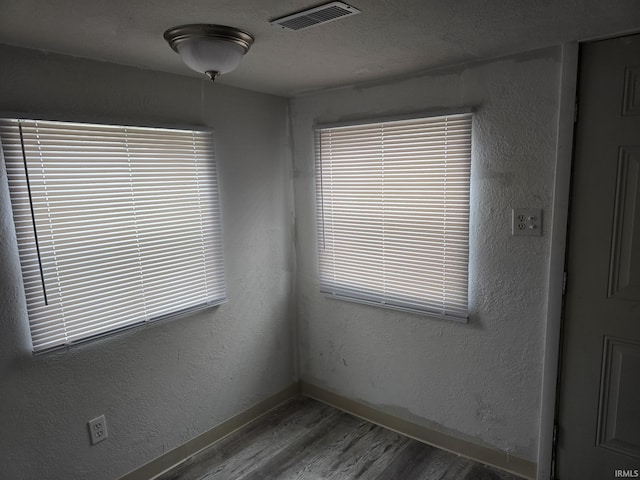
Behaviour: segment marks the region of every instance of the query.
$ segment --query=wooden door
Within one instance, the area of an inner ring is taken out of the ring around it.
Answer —
[[[559,480],[631,478],[640,477],[640,34],[585,44],[581,50],[578,110],[572,191],[563,346],[559,407],[556,476]]]

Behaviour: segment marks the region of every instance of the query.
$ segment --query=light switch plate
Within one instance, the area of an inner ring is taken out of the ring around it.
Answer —
[[[542,236],[542,209],[522,208],[514,208],[512,211],[512,236]]]

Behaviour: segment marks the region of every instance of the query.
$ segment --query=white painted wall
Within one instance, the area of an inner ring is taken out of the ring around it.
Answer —
[[[292,214],[290,160],[286,99],[202,82],[196,79],[0,46],[0,111],[45,115],[51,118],[138,124],[208,125],[215,128],[222,205],[228,303],[191,317],[140,328],[60,352],[33,357],[29,350],[29,337],[16,247],[4,172],[0,179],[0,478],[15,480],[38,478],[112,480],[138,467],[288,386],[295,379],[292,330],[294,310],[292,299]],[[104,412],[110,437],[96,446],[90,447],[86,421]]]
[[[301,379],[424,426],[505,451],[535,463],[537,456],[544,335],[549,278],[550,237],[514,237],[510,236],[511,207],[537,207],[551,213],[559,105],[560,49],[552,48],[464,67],[441,70],[410,78],[312,94],[294,99],[291,108],[294,145],[298,283],[298,312]],[[470,254],[470,322],[462,324],[326,298],[319,293],[317,265],[312,124],[466,106],[476,107],[473,123],[472,190]]]

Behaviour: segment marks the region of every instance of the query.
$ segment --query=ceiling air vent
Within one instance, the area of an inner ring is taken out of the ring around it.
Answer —
[[[272,25],[293,30],[299,30],[320,24],[329,22],[343,17],[360,13],[358,9],[342,2],[331,2],[329,3],[270,21]]]

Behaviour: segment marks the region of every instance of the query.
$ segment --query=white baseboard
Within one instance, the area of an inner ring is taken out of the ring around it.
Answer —
[[[479,462],[532,480],[536,478],[536,463],[511,455],[506,452],[480,445],[422,426],[383,412],[374,408],[305,382],[301,382],[301,391],[303,396],[308,396],[358,417],[422,442]]]
[[[300,384],[296,382],[283,390],[216,426],[146,464],[121,477],[120,480],[147,480],[152,479],[181,463],[217,441],[260,417],[289,399],[300,397]]]

